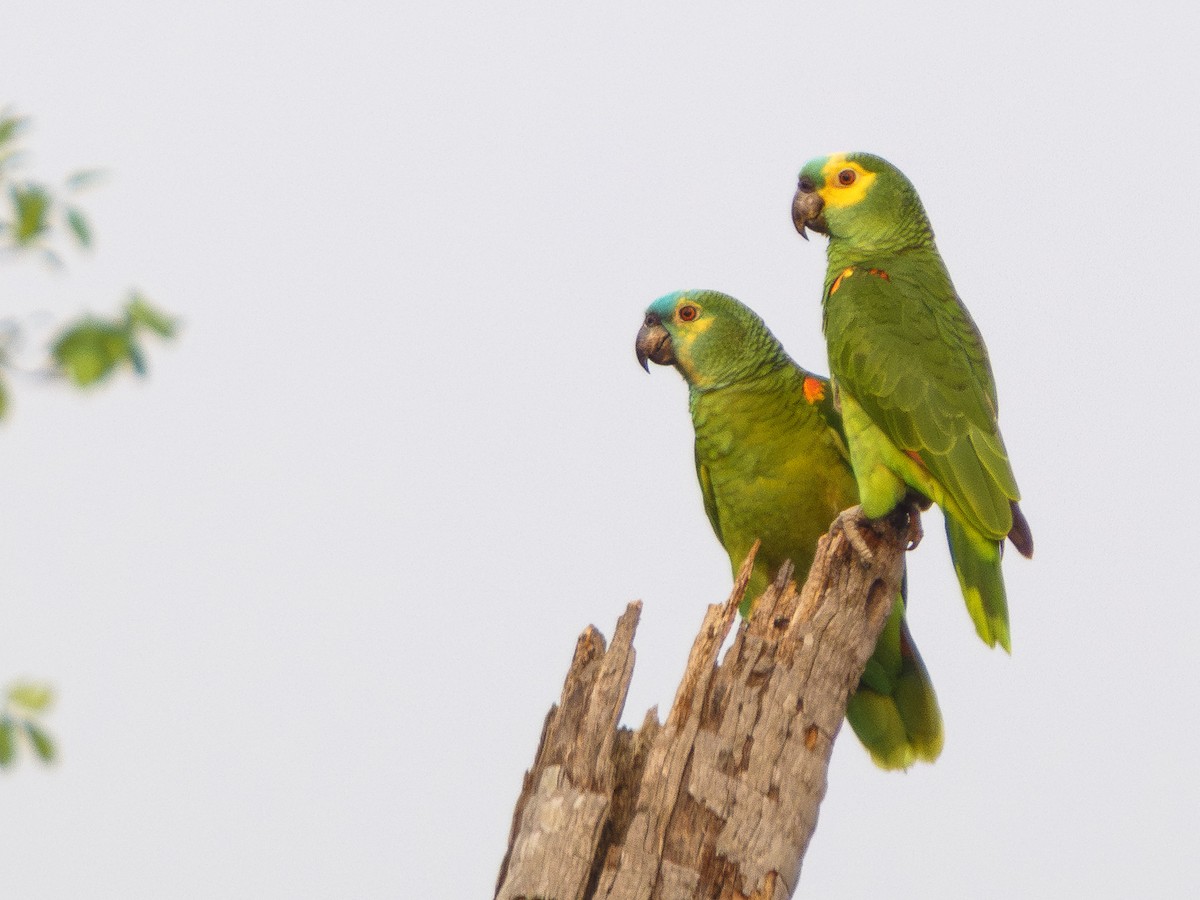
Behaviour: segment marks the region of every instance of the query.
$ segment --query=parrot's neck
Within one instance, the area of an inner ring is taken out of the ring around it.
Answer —
[[[752,375],[742,377],[729,383],[702,387],[692,384],[689,389],[689,404],[695,425],[700,428],[703,421],[709,421],[714,417],[720,419],[726,414],[745,419],[771,419],[776,412],[787,411],[796,404],[796,396],[803,396],[803,372],[785,355]]]
[[[706,373],[706,377],[699,377],[693,373],[687,377],[690,396],[694,398],[698,395],[726,389],[737,386],[755,389],[762,383],[769,383],[778,378],[779,370],[794,365],[781,348],[776,345],[777,351],[751,361],[740,359],[737,365],[723,368],[710,366],[711,371]]]
[[[854,215],[834,224],[829,233],[828,257],[831,267],[836,265],[840,270],[848,266],[871,263],[883,256],[893,256],[905,254],[937,253],[932,226],[918,197],[913,193],[901,199],[899,208],[875,212],[870,209],[863,209]]]
[[[839,272],[846,268],[858,265],[877,264],[880,259],[887,257],[931,254],[938,256],[931,230],[909,234],[894,234],[884,235],[878,240],[849,239],[833,237],[829,241],[827,255],[830,270]]]

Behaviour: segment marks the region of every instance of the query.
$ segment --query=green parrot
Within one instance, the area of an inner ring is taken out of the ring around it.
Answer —
[[[823,322],[835,399],[842,414],[863,513],[874,520],[896,510],[915,516],[912,506],[936,502],[944,513],[949,546],[966,605],[981,639],[1011,652],[1007,602],[1001,570],[1002,543],[1007,536],[1022,555],[1032,557],[1033,537],[1017,501],[1021,499],[998,426],[996,388],[983,339],[958,295],[935,244],[931,225],[913,185],[897,168],[875,155],[853,152],[814,159],[802,168],[792,210],[793,222],[803,238],[807,227],[828,236],[828,266],[823,295]]]
[[[636,341],[637,358],[648,371],[647,360],[676,367],[689,385],[689,403],[695,434],[695,464],[707,514],[736,574],[756,539],[762,540],[740,612],[748,617],[751,603],[766,589],[786,560],[794,564],[797,581],[803,583],[813,560],[818,540],[841,511],[858,503],[848,450],[827,380],[798,367],[756,314],[732,297],[712,291],[688,291],[666,295],[649,306]],[[933,686],[906,624],[904,596],[898,597],[876,648],[847,707],[847,720],[878,766],[887,769],[904,769],[917,760],[935,761],[943,746],[942,720]]]

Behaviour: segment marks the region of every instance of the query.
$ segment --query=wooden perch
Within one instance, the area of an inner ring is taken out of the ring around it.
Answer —
[[[617,728],[636,659],[632,644],[642,604],[632,602],[618,621],[611,645],[590,625],[580,636],[560,700],[547,716],[533,767],[525,776],[497,886],[497,900],[672,900],[690,898],[786,900],[796,889],[803,855],[815,828],[833,742],[842,723],[847,702],[874,647],[900,585],[906,536],[887,523],[870,523],[847,516],[856,538],[852,543],[839,523],[821,541],[807,582],[798,593],[787,568],[756,604],[752,620],[744,623],[719,666],[716,657],[737,615],[757,546],[744,563],[728,602],[708,609],[665,725],[651,708],[639,730]]]

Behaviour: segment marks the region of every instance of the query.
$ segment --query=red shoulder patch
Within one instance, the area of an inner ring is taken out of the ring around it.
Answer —
[[[868,274],[878,277],[886,281],[890,281],[890,277],[885,270],[872,268],[868,270]]]
[[[803,382],[803,390],[806,401],[813,404],[823,400],[825,395],[824,386],[820,380],[811,376],[807,376]]]

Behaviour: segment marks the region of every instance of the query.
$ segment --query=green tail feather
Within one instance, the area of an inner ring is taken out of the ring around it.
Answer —
[[[898,598],[855,692],[848,702],[846,717],[856,735],[870,753],[874,762],[883,769],[905,769],[918,760],[933,762],[941,754],[944,738],[942,719],[931,680],[905,623],[903,598]]]
[[[972,529],[946,516],[945,521],[948,544],[965,602],[978,634],[990,646],[1000,645],[1011,654],[1007,599],[1001,571],[1001,542],[990,540]]]

